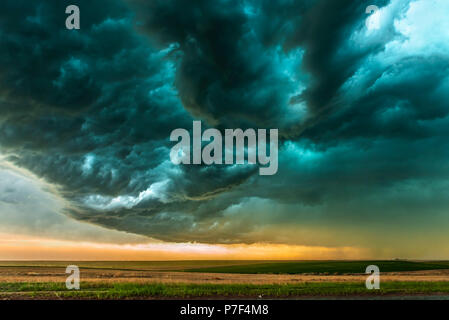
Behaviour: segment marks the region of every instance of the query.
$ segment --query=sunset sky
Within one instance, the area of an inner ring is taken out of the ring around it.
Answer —
[[[449,13],[449,0],[198,0],[120,0],[34,1],[3,0],[0,12],[0,260],[32,259],[37,260],[304,259],[387,259],[392,258],[449,259]],[[192,121],[201,120],[204,128],[279,129],[279,170],[274,176],[260,176],[256,165],[176,165],[170,162],[170,133],[177,128],[192,129]],[[67,30],[65,8],[72,3],[81,8],[81,30]],[[380,10],[371,17],[365,12],[368,5],[376,5]]]

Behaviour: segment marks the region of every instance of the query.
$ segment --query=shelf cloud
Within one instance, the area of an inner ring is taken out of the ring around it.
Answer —
[[[387,246],[394,242],[399,247],[415,245],[409,234],[428,233],[432,239],[447,240],[448,214],[449,138],[449,3],[445,0],[337,1],[311,0],[253,1],[119,0],[77,1],[81,17],[81,29],[67,31],[65,24],[67,2],[3,0],[0,16],[0,152],[8,162],[27,170],[54,187],[54,192],[65,201],[60,212],[79,221],[166,241],[229,244],[263,242],[324,246]],[[279,161],[277,174],[270,176],[259,176],[257,167],[248,165],[174,165],[170,160],[170,132],[177,128],[190,129],[194,120],[200,120],[205,128],[275,128],[279,130]],[[379,29],[367,29],[365,8],[371,5],[379,6]],[[19,200],[6,188],[0,195],[0,203],[13,204]]]

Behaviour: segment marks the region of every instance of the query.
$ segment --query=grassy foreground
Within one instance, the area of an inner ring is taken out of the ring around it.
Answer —
[[[152,284],[120,283],[114,284],[87,282],[81,284],[81,290],[75,291],[66,290],[64,283],[0,283],[0,298],[35,298],[54,299],[58,298],[75,299],[153,299],[176,298],[262,298],[283,298],[333,296],[357,296],[408,295],[423,294],[427,295],[436,294],[449,294],[449,281],[435,282],[392,282],[381,283],[381,290],[367,290],[363,282],[332,282],[285,284],[255,285],[233,284]]]

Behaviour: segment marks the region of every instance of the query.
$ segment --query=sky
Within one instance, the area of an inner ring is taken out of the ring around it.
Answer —
[[[110,260],[231,259],[449,259],[449,66],[449,2],[445,0],[197,0],[97,0],[93,1],[3,0],[0,12],[0,259]],[[191,130],[193,121],[201,121],[204,128],[279,129],[279,163],[276,175],[260,176],[256,165],[174,165],[170,160],[170,133],[179,127]],[[80,30],[67,30],[65,8],[73,3],[80,8]],[[370,4],[380,8],[373,16],[365,12]]]

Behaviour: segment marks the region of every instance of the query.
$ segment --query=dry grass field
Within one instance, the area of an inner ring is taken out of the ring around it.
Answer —
[[[307,262],[285,262],[229,261],[177,261],[173,262],[0,262],[0,299],[45,298],[129,298],[188,297],[192,298],[221,296],[225,295],[230,298],[242,297],[257,298],[262,296],[281,297],[293,297],[331,295],[339,296],[367,294],[374,294],[366,289],[364,285],[367,275],[362,272],[355,273],[344,273],[340,271],[349,266],[334,262],[327,262],[323,267],[325,271],[330,264],[337,272],[299,273],[302,269],[295,269],[298,273],[278,273],[278,267],[307,266]],[[375,294],[435,294],[442,295],[449,294],[449,269],[427,269],[428,265],[417,264],[414,268],[423,270],[394,271],[381,273],[382,290]],[[82,285],[80,291],[66,291],[65,286],[66,274],[65,269],[68,264],[79,265]],[[251,267],[253,273],[219,272],[221,268],[228,271],[239,270]],[[271,262],[273,273],[257,273],[260,269],[265,270]],[[388,268],[411,269],[409,265],[403,264]],[[367,264],[373,262],[355,262],[348,267]],[[431,265],[436,268],[444,268],[444,265]],[[200,272],[201,268],[215,272]]]

